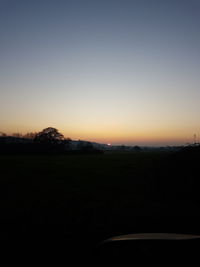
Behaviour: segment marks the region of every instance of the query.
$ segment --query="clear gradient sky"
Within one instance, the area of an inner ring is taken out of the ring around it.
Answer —
[[[85,139],[104,143],[140,145],[165,145],[184,144],[191,141],[194,134],[200,135],[200,0],[194,0],[90,0],[53,0],[0,0],[0,131],[8,133],[16,132],[39,131],[46,127],[51,126],[57,128],[66,136],[76,139]]]

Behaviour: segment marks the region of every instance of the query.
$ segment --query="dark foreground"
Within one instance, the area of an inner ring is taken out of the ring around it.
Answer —
[[[193,234],[200,234],[199,206],[199,174],[198,170],[199,152],[186,152],[178,154],[170,154],[165,152],[111,153],[95,155],[26,155],[0,155],[1,174],[0,189],[1,200],[0,205],[1,225],[0,234],[1,244],[5,247],[2,251],[2,257],[6,252],[10,255],[6,259],[7,264],[12,260],[21,264],[29,265],[34,262],[46,265],[53,262],[55,266],[60,266],[63,261],[65,266],[86,266],[91,265],[96,267],[101,256],[96,252],[101,241],[116,235],[146,232],[171,232]]]

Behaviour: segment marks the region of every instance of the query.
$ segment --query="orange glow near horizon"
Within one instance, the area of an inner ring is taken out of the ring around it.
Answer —
[[[169,145],[192,143],[194,134],[200,139],[200,92],[199,88],[200,80],[200,33],[199,29],[200,21],[200,5],[191,3],[189,0],[180,5],[177,1],[161,1],[162,5],[153,0],[150,8],[148,0],[142,1],[118,1],[116,5],[111,1],[62,1],[58,4],[36,1],[20,1],[16,6],[3,1],[1,18],[3,26],[1,30],[2,45],[0,67],[0,131],[10,134],[17,133],[37,132],[47,127],[57,128],[62,134],[75,140],[79,139],[103,143],[139,145]]]
[[[169,127],[163,128],[145,129],[144,126],[141,130],[122,127],[100,127],[100,124],[97,128],[92,128],[86,127],[82,129],[75,128],[73,129],[67,129],[60,126],[62,125],[55,125],[47,124],[39,128],[27,127],[10,127],[8,132],[3,130],[1,131],[11,135],[13,133],[20,133],[24,134],[28,132],[37,132],[49,126],[57,128],[65,137],[69,137],[74,140],[85,140],[102,143],[108,144],[113,143],[111,144],[144,145],[179,145],[188,143],[192,142],[193,135],[194,133],[188,129],[174,128],[172,131]]]

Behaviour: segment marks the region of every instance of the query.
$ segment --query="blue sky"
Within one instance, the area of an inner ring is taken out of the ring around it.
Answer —
[[[58,128],[62,133],[74,139],[86,139],[94,141],[129,144],[176,144],[190,142],[194,133],[200,134],[199,116],[200,112],[200,52],[200,1],[196,0],[157,1],[153,0],[124,1],[94,1],[63,1],[39,0],[30,1],[0,0],[0,107],[0,130],[8,133],[17,132],[38,131],[46,127],[51,126]]]

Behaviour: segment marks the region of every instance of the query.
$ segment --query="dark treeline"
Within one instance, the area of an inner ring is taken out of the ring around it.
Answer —
[[[72,146],[72,140],[69,138],[65,138],[61,133],[60,134],[56,128],[48,127],[38,133],[27,133],[26,135],[16,134],[11,135],[13,136],[8,136],[5,134],[0,135],[0,153],[3,154],[81,154],[85,153],[89,154],[98,153],[102,153],[102,151],[98,149],[94,148],[94,146],[89,142],[79,140],[75,150]]]
[[[82,145],[81,145],[79,149],[75,150],[70,149],[66,149],[64,144],[55,145],[39,144],[33,142],[31,143],[8,143],[2,142],[1,137],[0,140],[0,154],[86,154],[84,153],[90,154],[99,153],[103,153],[103,151],[95,148]]]

